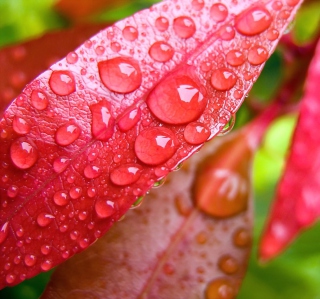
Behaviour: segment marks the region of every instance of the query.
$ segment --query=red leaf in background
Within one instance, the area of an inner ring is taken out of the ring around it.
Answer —
[[[88,38],[102,29],[106,27],[106,24],[88,24],[65,30],[48,33],[41,37],[21,44],[0,49],[0,111],[0,115],[9,104],[22,90],[25,85],[48,68],[52,64],[56,62],[65,56],[71,51],[83,43]]]
[[[320,42],[318,42],[316,52],[310,65],[306,82],[305,93],[301,105],[299,119],[295,131],[291,147],[291,151],[284,174],[278,187],[276,200],[272,208],[270,217],[260,244],[260,257],[265,260],[272,258],[281,252],[297,235],[301,230],[311,225],[320,215],[320,178],[319,174],[320,166],[320,135],[314,130],[320,126],[319,116],[320,110],[319,81],[320,83]]]
[[[216,135],[238,109],[244,97],[258,76],[269,53],[273,51],[279,38],[302,1],[288,0],[279,7],[279,1],[247,1],[239,3],[230,0],[218,5],[208,0],[206,4],[196,1],[166,1],[115,24],[87,41],[77,50],[68,54],[66,58],[57,63],[26,87],[23,92],[9,107],[0,123],[1,133],[1,145],[0,192],[1,199],[0,224],[1,230],[0,239],[1,247],[0,264],[5,266],[0,270],[1,281],[0,286],[13,285],[42,271],[46,271],[84,249],[107,231],[130,207],[138,198],[201,147],[202,143]],[[211,134],[198,134],[195,122],[199,124]],[[195,114],[183,113],[198,106],[203,107]],[[129,180],[130,184],[124,186],[122,176]]]

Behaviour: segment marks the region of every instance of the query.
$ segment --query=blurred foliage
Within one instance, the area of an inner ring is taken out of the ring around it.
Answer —
[[[280,118],[273,123],[266,135],[263,143],[255,158],[254,165],[255,211],[254,245],[247,275],[237,299],[299,299],[303,298],[314,299],[320,299],[320,243],[316,241],[320,234],[320,225],[315,226],[306,232],[280,257],[265,265],[259,263],[257,259],[257,246],[268,210],[276,188],[276,184],[281,175],[281,171],[285,163],[285,156],[290,143],[290,139],[297,119],[296,115],[289,115]],[[51,8],[56,0],[0,0],[0,47],[34,37],[46,31],[70,26],[70,21],[56,12]],[[267,63],[263,72],[250,93],[250,98],[258,99],[264,102],[269,102],[281,82],[282,74],[282,61],[281,54],[276,52]],[[320,1],[313,1],[307,6],[302,8],[294,25],[293,33],[297,43],[304,43],[310,41],[316,34],[320,18]],[[33,299],[38,298],[50,276],[51,272],[40,275],[13,288],[6,288],[0,292],[0,298],[11,299]],[[125,17],[158,1],[152,0],[140,0],[138,1],[128,1],[120,7],[115,8],[90,16],[89,20],[94,22],[113,21]],[[237,114],[237,128],[253,117],[248,105],[244,104]]]

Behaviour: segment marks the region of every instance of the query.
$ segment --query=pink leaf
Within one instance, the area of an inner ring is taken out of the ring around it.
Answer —
[[[298,234],[303,229],[311,225],[320,215],[320,182],[319,178],[320,160],[320,154],[319,147],[320,141],[319,134],[315,131],[320,125],[319,117],[320,109],[320,100],[318,88],[320,80],[320,42],[318,42],[316,52],[309,68],[304,96],[302,100],[299,119],[297,124],[292,143],[290,155],[288,159],[286,168],[281,181],[278,187],[277,194],[266,229],[261,241],[260,252],[261,259],[269,259],[279,254]]]
[[[0,123],[1,140],[0,155],[2,159],[0,174],[1,209],[0,214],[0,239],[1,247],[0,264],[5,266],[0,270],[1,286],[13,285],[42,271],[46,271],[84,249],[102,235],[142,196],[154,185],[220,131],[237,110],[259,74],[268,55],[273,51],[280,36],[293,17],[301,1],[288,0],[279,6],[279,1],[258,1],[252,0],[237,2],[227,0],[218,5],[213,1],[207,1],[205,5],[200,1],[165,1],[111,26],[92,38],[30,83],[9,107]],[[190,136],[195,122],[199,123],[209,134]],[[125,181],[110,179],[123,172]],[[193,113],[188,112],[195,107],[200,107]],[[186,135],[185,127],[190,126]]]

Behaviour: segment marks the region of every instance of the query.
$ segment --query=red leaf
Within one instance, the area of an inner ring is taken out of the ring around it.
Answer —
[[[318,88],[320,80],[320,42],[318,42],[316,53],[310,65],[306,82],[305,94],[302,100],[299,119],[296,127],[286,168],[278,188],[276,197],[267,226],[261,241],[260,252],[260,257],[266,260],[274,257],[280,253],[298,234],[303,229],[311,225],[320,215],[320,199],[319,195],[320,185],[319,175],[320,163],[320,153],[319,149],[320,139],[320,135],[315,132],[315,128],[320,126],[319,116],[320,110],[320,100]]]
[[[185,139],[184,129],[186,124],[192,128],[194,120],[210,132],[209,139],[216,135],[236,111],[262,68],[266,55],[274,50],[278,38],[292,18],[300,1],[288,0],[279,11],[274,10],[272,1],[263,4],[259,1],[236,2],[228,0],[217,7],[212,0],[203,7],[196,0],[187,4],[183,1],[166,1],[115,24],[84,43],[77,51],[69,54],[27,86],[5,113],[0,125],[1,131],[1,146],[0,191],[2,208],[0,212],[1,238],[0,264],[5,265],[0,272],[1,280],[0,286],[13,285],[42,271],[46,271],[76,253],[81,251],[105,233],[129,208],[139,197],[201,147],[205,139],[198,143],[190,142],[190,130]],[[125,186],[112,182],[109,177],[120,170],[126,179],[138,169],[138,174],[133,183]],[[22,135],[12,122],[15,117],[19,117],[19,122],[30,128],[28,133]],[[191,109],[198,103],[205,110],[199,109],[195,115],[186,113],[189,102]],[[148,50],[161,40],[171,47],[159,47],[157,52]],[[165,62],[159,62],[166,54],[168,49],[175,51],[171,59]],[[248,60],[240,66],[237,61],[238,53],[242,53]],[[169,108],[179,112],[178,117],[166,118]],[[101,128],[107,128],[110,132],[114,123],[114,134],[108,139]],[[169,100],[163,103],[160,98],[152,98],[156,92]],[[130,110],[135,115],[138,108],[141,112],[141,119],[131,116]],[[43,218],[53,220],[44,227],[41,222]],[[230,51],[237,51],[230,55],[234,59],[227,60],[225,54]],[[39,99],[48,104],[38,109]],[[127,132],[122,129],[131,127],[133,118],[137,122]],[[117,128],[120,121],[127,125]],[[260,58],[259,65],[253,57]]]

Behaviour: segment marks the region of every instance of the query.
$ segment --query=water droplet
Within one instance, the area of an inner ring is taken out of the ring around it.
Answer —
[[[114,214],[115,212],[115,204],[113,201],[109,200],[102,199],[98,199],[95,204],[95,209],[96,213],[99,218],[107,218]]]
[[[0,244],[2,244],[6,239],[8,235],[9,231],[9,222],[7,222],[3,224],[0,231]]]
[[[239,265],[236,259],[229,255],[225,255],[221,257],[218,262],[219,267],[224,273],[229,275],[233,274],[237,272],[239,268]]]
[[[78,216],[79,220],[84,221],[86,218],[87,220],[88,213],[85,211],[81,211]]]
[[[241,248],[248,247],[251,243],[251,237],[250,233],[247,229],[241,228],[234,233],[233,238],[233,242],[236,246]]]
[[[12,274],[8,274],[6,277],[6,282],[9,284],[11,284],[15,281],[16,277],[16,276]]]
[[[142,168],[140,165],[136,164],[124,164],[114,169],[110,174],[110,180],[115,184],[121,186],[123,186],[131,184],[135,182],[140,178],[140,173],[141,175]]]
[[[132,204],[130,208],[131,210],[134,209],[135,209],[141,206],[145,198],[145,196],[141,196],[139,197],[138,197],[136,201]]]
[[[118,52],[121,50],[121,45],[117,42],[112,42],[110,46],[112,51],[117,53]]]
[[[163,32],[167,30],[169,25],[169,22],[167,18],[163,17],[158,17],[155,22],[155,25],[157,29],[161,32]]]
[[[97,46],[95,49],[95,53],[99,56],[103,55],[105,51],[105,48],[102,46]]]
[[[22,134],[20,135],[26,134],[30,132],[30,126],[25,119],[21,117],[15,116],[12,123],[13,129],[17,134]]]
[[[209,283],[206,289],[206,299],[234,299],[236,295],[236,290],[231,281],[227,279],[223,278],[219,278],[214,280]]]
[[[207,241],[207,236],[206,232],[201,232],[197,234],[196,239],[197,243],[202,245],[206,243]]]
[[[211,133],[207,127],[203,124],[198,122],[192,122],[187,125],[184,131],[184,137],[187,142],[191,144],[196,145],[203,143],[208,139]]]
[[[196,27],[194,22],[191,18],[184,16],[182,16],[175,19],[174,20],[173,24],[173,28],[176,34],[177,35],[182,38],[189,38],[194,35],[194,34],[196,31]]]
[[[37,222],[39,226],[44,227],[48,226],[52,221],[55,217],[53,215],[45,213],[40,213],[37,218]]]
[[[84,46],[89,49],[90,48],[92,47],[92,41],[90,40],[88,40],[84,42]]]
[[[220,3],[215,3],[217,4],[213,4],[210,9],[210,14],[211,20],[218,22],[222,22],[223,21],[227,18],[228,14],[228,10],[226,6],[225,5]]]
[[[74,64],[78,61],[78,57],[77,53],[73,52],[71,52],[67,54],[66,59],[69,64]]]
[[[274,41],[275,40],[279,37],[279,33],[278,30],[274,29],[275,28],[270,28],[267,32],[267,37],[270,41]]]
[[[55,139],[58,144],[62,146],[67,146],[74,142],[79,136],[81,132],[81,130],[77,125],[73,124],[65,124],[57,129],[55,136]]]
[[[90,198],[91,198],[95,197],[96,193],[96,189],[92,187],[90,187],[89,189],[88,187],[87,194]]]
[[[235,35],[235,31],[232,26],[228,25],[226,25],[220,28],[222,29],[219,30],[219,34],[221,39],[227,41],[229,41],[233,39]]]
[[[63,233],[67,231],[68,229],[68,225],[64,224],[62,226],[61,224],[59,228],[60,232],[62,232]]]
[[[85,238],[85,239],[80,240],[79,243],[80,247],[83,249],[87,248],[89,245],[89,240]]]
[[[70,234],[70,236],[71,240],[75,240],[78,239],[79,235],[79,232],[77,231],[72,231]]]
[[[20,138],[15,141],[11,144],[10,150],[10,154],[12,161],[16,167],[20,168],[21,169],[27,169],[31,167],[36,163],[38,156],[38,152],[34,144],[30,141],[28,141],[24,138]]]
[[[41,269],[44,271],[49,271],[52,267],[52,261],[48,260],[47,260],[41,263]]]
[[[267,60],[268,56],[268,52],[267,51],[264,47],[260,46],[254,46],[249,50],[248,57],[248,61],[253,65],[259,65],[263,63]]]
[[[56,173],[62,173],[68,166],[70,162],[70,159],[66,157],[59,157],[55,159],[53,163],[53,168]]]
[[[7,196],[11,198],[13,198],[17,196],[19,191],[19,188],[17,186],[13,185],[11,186],[7,189]]]
[[[90,106],[90,110],[92,114],[92,124],[91,128],[92,134],[97,140],[105,141],[109,140],[112,136],[114,132],[114,129],[115,121],[110,112],[108,102],[104,100],[96,104]]]
[[[152,188],[158,188],[162,186],[163,186],[166,181],[166,178],[164,178],[158,181],[153,184]]]
[[[31,267],[35,265],[37,259],[36,259],[35,255],[26,255],[24,259],[24,261],[25,265]]]
[[[192,2],[192,6],[194,10],[199,11],[204,7],[204,0],[193,0]]]
[[[73,199],[78,199],[82,194],[82,188],[80,187],[72,187],[69,192],[70,197]]]
[[[118,124],[119,128],[122,132],[126,132],[131,129],[137,124],[141,117],[141,112],[140,108],[130,108],[130,109],[124,112],[118,119]]]
[[[53,200],[56,205],[61,206],[67,205],[69,203],[69,199],[68,195],[66,191],[59,191],[55,193],[53,197]]]
[[[175,134],[170,130],[166,128],[162,127],[155,127],[153,128],[149,128],[141,132],[136,139],[135,144],[135,152],[138,158],[144,163],[150,165],[156,165],[164,163],[172,157],[176,151],[178,143],[176,139]]]
[[[51,252],[51,248],[52,249],[50,245],[42,245],[41,248],[41,252],[43,255],[47,255]]]
[[[127,26],[123,29],[122,33],[124,38],[129,41],[133,41],[137,39],[138,35],[138,32],[136,28],[132,26]]]
[[[46,109],[49,103],[49,101],[46,94],[43,92],[39,90],[33,90],[31,94],[31,102],[32,106],[38,110],[42,111],[42,110]]]
[[[220,91],[225,91],[229,90],[235,85],[237,81],[237,77],[232,70],[231,70],[227,68],[221,68],[213,71],[211,78],[211,85],[216,89]]]
[[[62,96],[70,95],[72,93],[76,90],[75,84],[75,80],[73,74],[69,71],[53,71],[50,77],[49,81],[49,85],[52,91],[56,94]]]
[[[84,176],[89,179],[93,179],[98,177],[99,175],[100,177],[100,168],[97,166],[91,165],[87,165],[84,169]]]
[[[226,58],[227,63],[232,66],[238,66],[242,65],[245,61],[245,57],[243,53],[239,50],[232,50],[227,53]]]
[[[22,237],[24,234],[24,229],[21,227],[17,229],[16,232],[17,237]]]
[[[272,21],[272,18],[269,11],[265,8],[261,6],[254,6],[244,11],[236,17],[235,27],[238,32],[244,35],[251,36],[259,34],[268,29]]]
[[[286,0],[287,5],[292,6],[294,6],[298,4],[299,2],[299,0]]]
[[[17,255],[19,256],[15,256],[14,259],[14,264],[18,265],[19,263],[20,265],[21,260],[21,256]]]
[[[152,113],[159,119],[166,123],[173,124],[185,124],[198,119],[206,107],[207,103],[207,98],[205,97],[201,87],[187,75],[182,75],[175,77],[171,77],[163,81],[152,90],[147,99],[147,104]]]
[[[99,74],[103,84],[110,90],[115,92],[122,93],[128,93],[133,91],[140,87],[142,80],[142,76],[141,71],[139,65],[137,61],[131,58],[127,57],[117,57],[112,59],[101,61],[98,64]]]
[[[228,122],[220,132],[219,132],[218,136],[223,136],[229,133],[233,128],[235,124],[236,120],[236,116],[237,115],[233,114]]]
[[[174,52],[173,48],[168,44],[164,42],[156,42],[150,47],[149,51],[149,55],[155,60],[159,62],[166,62],[172,59]]]

